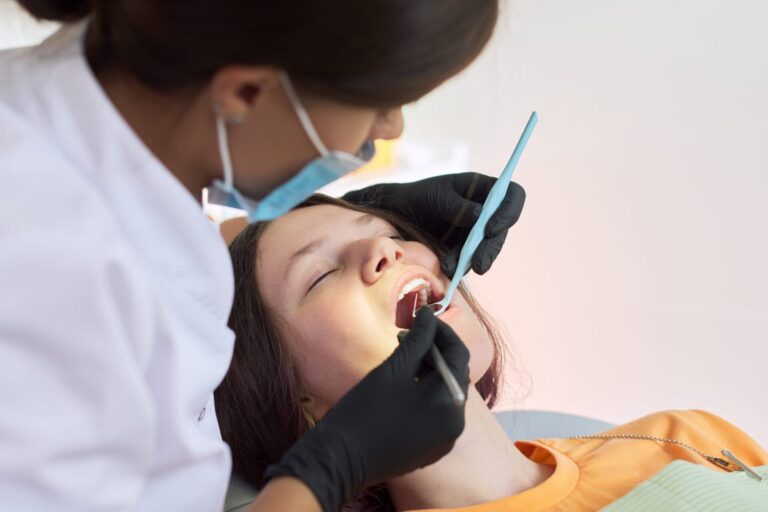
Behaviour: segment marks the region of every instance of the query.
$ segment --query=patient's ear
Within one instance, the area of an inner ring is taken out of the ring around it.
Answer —
[[[221,236],[222,236],[228,247],[236,237],[248,224],[247,217],[237,217],[235,218],[229,219],[222,222],[219,227]]]

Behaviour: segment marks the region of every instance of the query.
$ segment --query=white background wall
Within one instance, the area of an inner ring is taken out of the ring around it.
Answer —
[[[466,72],[408,110],[405,142],[435,147],[468,146],[471,169],[498,174],[533,108],[542,116],[515,175],[530,194],[523,217],[511,235],[502,256],[486,278],[472,280],[479,295],[502,322],[514,344],[518,364],[524,366],[532,384],[525,401],[512,399],[528,386],[525,377],[511,373],[507,406],[554,409],[622,422],[656,410],[671,408],[704,408],[720,414],[768,445],[768,409],[763,394],[768,388],[768,204],[768,57],[768,3],[762,0],[712,1],[517,0],[505,3],[503,20],[489,50]],[[40,38],[50,27],[30,27],[8,0],[0,0],[0,47]]]
[[[768,6],[765,0],[699,1],[516,0],[506,4],[504,19],[491,49],[464,74],[415,106],[408,119],[408,138],[424,143],[460,139],[470,146],[471,168],[498,174],[533,108],[542,116],[515,174],[529,194],[524,214],[488,278],[473,280],[479,294],[504,323],[533,382],[527,401],[508,404],[581,413],[619,422],[665,408],[704,408],[720,414],[768,445],[768,276]]]

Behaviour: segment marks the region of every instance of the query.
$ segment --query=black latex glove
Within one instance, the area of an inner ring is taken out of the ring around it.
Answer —
[[[379,184],[345,194],[343,199],[355,204],[372,206],[392,211],[403,216],[446,246],[449,252],[441,258],[442,271],[451,278],[456,270],[460,251],[474,223],[480,214],[482,205],[495,182],[495,178],[476,173],[461,173],[434,177],[411,183],[393,184]],[[485,235],[473,257],[470,267],[478,274],[484,274],[490,267],[502,248],[508,231],[519,219],[525,200],[525,190],[519,185],[512,182],[503,201],[486,226]]]
[[[279,463],[268,468],[265,474],[266,479],[284,475],[294,476],[306,483],[318,499],[325,512],[337,512],[353,494],[367,487],[431,464],[449,452],[464,427],[464,405],[456,406],[443,380],[434,368],[429,349],[434,342],[465,392],[469,383],[468,350],[452,329],[423,307],[417,314],[410,332],[389,358],[370,373],[341,399],[322,419],[285,454]]]

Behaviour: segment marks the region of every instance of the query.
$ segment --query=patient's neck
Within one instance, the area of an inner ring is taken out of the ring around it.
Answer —
[[[526,490],[544,481],[552,473],[552,468],[536,463],[525,457],[508,437],[477,391],[471,385],[466,408],[466,422],[464,430],[450,453],[434,464],[388,482],[387,487],[398,511],[431,508],[449,508],[473,505],[503,498]]]

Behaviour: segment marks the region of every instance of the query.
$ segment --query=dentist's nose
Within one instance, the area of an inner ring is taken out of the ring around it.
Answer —
[[[401,246],[392,239],[385,237],[379,237],[359,241],[363,256],[363,260],[361,272],[363,281],[368,284],[373,284],[384,275],[386,271],[395,265],[403,259],[405,254]]]

